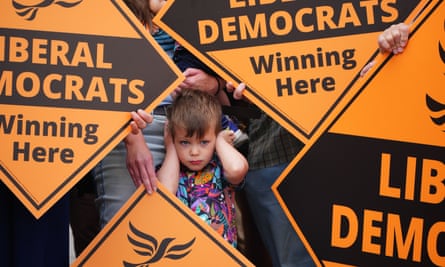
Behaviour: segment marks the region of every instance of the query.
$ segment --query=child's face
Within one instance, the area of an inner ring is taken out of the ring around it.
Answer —
[[[179,127],[175,129],[175,134],[174,143],[180,162],[184,165],[189,169],[195,171],[201,170],[209,163],[213,156],[215,149],[216,139],[215,130],[214,126],[209,128],[201,139],[196,138],[196,134],[191,137],[186,137],[186,133],[185,129]]]

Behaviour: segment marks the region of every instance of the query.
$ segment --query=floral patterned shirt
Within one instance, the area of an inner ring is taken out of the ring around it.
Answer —
[[[235,205],[234,201],[235,193],[234,188],[223,178],[222,169],[219,162],[215,156],[203,170],[199,171],[191,171],[182,166],[181,167],[178,190],[176,194],[178,198],[203,220],[215,230],[235,248],[237,245],[237,232],[235,222]]]

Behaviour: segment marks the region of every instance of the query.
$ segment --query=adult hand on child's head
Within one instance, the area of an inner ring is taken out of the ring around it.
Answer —
[[[180,89],[193,89],[203,91],[213,95],[215,95],[218,90],[218,86],[219,86],[218,82],[215,77],[211,75],[200,69],[192,68],[187,68],[183,73],[185,80],[177,87]]]
[[[132,111],[131,114],[132,120],[130,123],[131,131],[134,135],[139,133],[141,129],[144,129],[147,125],[147,124],[151,123],[153,119],[152,115],[151,115],[144,110],[138,108],[137,112]]]
[[[230,106],[230,101],[224,91],[221,87],[225,82],[222,78],[211,75],[200,69],[192,68],[188,68],[183,72],[185,79],[175,90],[171,95],[174,99],[182,89],[186,89],[199,90],[218,97],[218,101],[223,105]]]

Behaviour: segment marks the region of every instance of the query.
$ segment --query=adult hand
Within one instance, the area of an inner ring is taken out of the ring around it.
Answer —
[[[142,183],[146,189],[148,195],[157,190],[157,179],[156,175],[152,156],[150,151],[144,140],[142,133],[140,133],[136,135],[131,134],[126,137],[125,141],[127,152],[127,156],[126,160],[127,168],[131,176],[136,187],[139,187]]]
[[[240,83],[236,88],[232,82],[227,82],[226,84],[226,88],[227,92],[232,93],[233,91],[233,95],[234,99],[239,100],[243,99],[243,93],[245,89],[245,85],[244,83]]]
[[[134,134],[139,134],[141,129],[144,129],[147,125],[147,124],[151,123],[153,119],[152,115],[141,109],[138,109],[137,112],[131,112],[132,121],[130,122],[131,132]]]
[[[379,49],[381,53],[391,52],[395,54],[402,53],[408,42],[409,32],[409,26],[403,23],[399,23],[391,26],[385,30],[379,35],[378,40]],[[360,75],[362,77],[376,64],[375,59],[369,63],[361,70]]]
[[[193,89],[203,91],[213,95],[215,95],[218,90],[219,82],[218,84],[217,78],[204,72],[203,70],[194,68],[188,68],[183,72],[185,79],[178,87],[179,90],[184,89]]]
[[[185,79],[172,94],[173,99],[181,89],[186,89],[199,90],[207,93],[213,95],[217,96],[218,100],[221,104],[221,105],[230,106],[230,101],[225,92],[221,89],[225,82],[222,78],[213,76],[200,69],[192,68],[188,68],[183,72]]]
[[[409,32],[409,26],[403,23],[399,23],[391,26],[385,30],[379,35],[378,40],[379,48],[382,53],[387,52],[391,52],[395,54],[402,53],[408,42]]]

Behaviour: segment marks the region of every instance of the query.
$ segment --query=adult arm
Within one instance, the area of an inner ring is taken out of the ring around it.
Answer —
[[[149,194],[157,190],[157,179],[154,167],[153,159],[150,151],[146,143],[143,135],[140,129],[137,134],[131,133],[127,136],[124,140],[126,146],[127,154],[126,162],[127,168],[134,183],[136,187],[139,187],[142,183]]]

